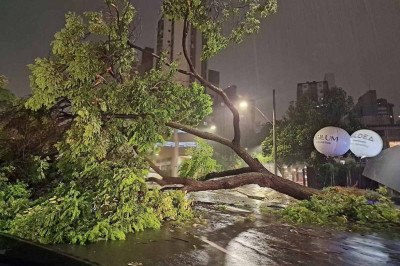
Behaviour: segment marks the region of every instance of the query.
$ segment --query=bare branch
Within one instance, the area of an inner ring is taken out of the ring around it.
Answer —
[[[189,66],[191,72],[195,78],[205,86],[209,88],[213,91],[220,95],[224,102],[233,114],[233,119],[234,137],[232,141],[235,145],[240,145],[240,119],[239,112],[223,90],[219,88],[207,80],[198,73],[195,68],[191,60],[186,46],[189,27],[189,23],[187,19],[187,13],[184,19],[182,42],[182,47],[184,56]]]
[[[133,48],[142,52],[150,55],[157,59],[161,60],[162,58],[158,55],[143,48],[139,46],[138,46],[131,41],[129,39],[128,44],[131,48]],[[180,73],[191,76],[195,77],[194,76],[194,74],[188,71],[181,69],[176,70]],[[165,62],[165,65],[170,66],[171,66],[171,63],[167,62]]]
[[[160,169],[156,164],[155,166],[155,163],[147,157],[144,157],[145,159],[149,164],[152,169],[163,178],[167,178],[168,176],[165,172]]]
[[[217,142],[232,148],[233,146],[232,142],[231,141],[227,139],[212,133],[207,132],[194,128],[175,122],[170,122],[166,123],[166,125],[172,128],[179,129],[199,137]]]
[[[179,129],[199,137],[205,139],[211,140],[219,143],[231,148],[233,151],[249,165],[253,171],[266,171],[269,173],[258,160],[254,159],[243,147],[234,143],[227,139],[212,133],[202,131],[198,129],[193,128],[189,126],[183,125],[179,123],[173,122],[169,122],[165,124],[172,128]]]

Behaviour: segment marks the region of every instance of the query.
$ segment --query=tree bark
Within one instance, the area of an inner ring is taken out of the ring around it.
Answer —
[[[242,168],[236,169],[223,171],[219,172],[215,172],[209,173],[201,178],[198,179],[202,180],[207,180],[220,177],[224,177],[229,176],[241,174],[245,173],[252,172],[250,167],[244,167]]]
[[[307,187],[304,187],[298,184],[274,175],[255,172],[250,172],[233,176],[203,181],[199,181],[185,178],[167,177],[162,179],[152,178],[147,179],[156,183],[162,186],[175,185],[181,185],[180,189],[187,192],[203,191],[210,190],[231,189],[249,184],[256,184],[262,187],[267,187],[300,200],[308,199],[313,195],[320,192],[318,190]]]

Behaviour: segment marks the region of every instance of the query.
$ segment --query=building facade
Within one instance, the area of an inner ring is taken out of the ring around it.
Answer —
[[[329,88],[328,83],[329,82],[325,80],[323,81],[315,81],[302,83],[298,83],[297,86],[297,101],[303,97],[306,96],[317,103],[321,102],[323,99],[323,91]]]
[[[358,101],[354,109],[355,113],[360,119],[362,124],[366,126],[375,126],[394,125],[394,118],[393,109],[394,105],[390,103],[385,99],[379,98],[378,100],[376,90],[370,90],[366,92],[366,93],[359,97]]]
[[[178,68],[186,71],[190,71],[190,68],[184,55],[182,44],[183,32],[183,21],[179,21],[168,19],[161,17],[158,23],[156,46],[156,53],[159,55],[166,53],[169,61],[178,63]],[[174,130],[172,138],[161,145],[159,153],[156,156],[156,164],[169,175],[174,176],[178,175],[179,166],[183,160],[188,159],[186,152],[188,148],[195,147],[195,136],[178,130]],[[186,43],[186,49],[193,64],[203,77],[207,77],[207,61],[202,62],[201,57],[202,39],[201,34],[192,27],[189,27]],[[180,73],[176,73],[174,80],[185,86],[189,86],[195,80],[191,76]]]
[[[324,76],[324,80],[320,81],[316,81],[300,83],[297,84],[297,102],[301,98],[305,96],[309,97],[309,98],[317,103],[320,103],[323,99],[325,90],[334,88],[336,86],[334,73],[326,73]]]
[[[378,133],[382,138],[384,144],[384,148],[393,147],[400,144],[400,125],[394,124],[394,116],[393,109],[394,105],[390,103],[385,99],[381,98],[377,98],[376,90],[370,90],[366,92],[366,93],[359,97],[357,104],[355,106],[354,111],[356,115],[360,120],[364,127],[374,131]]]
[[[184,56],[182,45],[183,31],[184,26],[183,21],[179,21],[168,19],[161,17],[158,23],[157,36],[156,53],[160,55],[161,53],[166,52],[170,61],[177,62],[180,69],[190,71],[189,66]],[[207,61],[201,61],[202,43],[202,36],[195,28],[191,27],[188,30],[186,46],[190,58],[197,71],[204,77],[207,77]],[[192,77],[178,72],[175,79],[184,85],[188,85],[195,80]]]

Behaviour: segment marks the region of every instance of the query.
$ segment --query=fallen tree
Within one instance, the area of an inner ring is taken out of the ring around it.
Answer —
[[[182,180],[180,179],[166,176],[157,171],[163,178],[162,180],[154,179],[151,180],[161,185],[168,185],[179,184],[183,185],[181,189],[189,192],[193,191],[208,190],[229,189],[248,184],[257,184],[263,187],[268,187],[298,199],[308,199],[312,195],[319,192],[314,189],[301,186],[295,183],[272,174],[255,158],[250,155],[240,143],[241,136],[240,131],[240,118],[239,113],[233,102],[229,98],[221,88],[219,88],[200,75],[196,69],[189,55],[187,47],[187,36],[191,27],[199,28],[200,20],[205,18],[196,18],[195,13],[205,7],[194,4],[189,1],[187,3],[180,6],[179,12],[175,12],[174,9],[165,8],[166,14],[174,19],[179,19],[183,20],[183,29],[181,45],[184,57],[189,67],[189,71],[181,70],[180,73],[193,77],[204,86],[208,88],[220,96],[233,115],[233,124],[234,136],[232,140],[229,140],[212,133],[202,131],[186,125],[175,122],[167,122],[166,125],[172,128],[181,130],[194,135],[200,138],[217,142],[230,148],[249,166],[246,173],[236,175],[235,170],[217,174],[215,175],[221,177],[230,176],[221,180],[201,181]],[[263,5],[257,7],[267,14],[275,12],[276,5],[275,1],[268,1]],[[131,47],[139,50],[145,53],[147,51],[129,42],[128,42]],[[166,5],[175,1],[166,1]],[[158,58],[156,54],[152,54],[154,57]],[[207,17],[207,21],[211,18]]]
[[[30,66],[32,94],[24,103],[23,113],[35,112],[46,116],[24,120],[34,129],[39,127],[43,138],[51,134],[51,141],[40,140],[33,146],[26,126],[11,127],[7,132],[9,140],[18,133],[23,155],[27,149],[40,152],[28,163],[39,177],[39,183],[48,187],[44,192],[30,194],[37,183],[30,174],[22,175],[17,170],[20,157],[11,147],[7,156],[0,155],[0,185],[5,193],[0,194],[0,205],[4,207],[0,213],[0,230],[43,243],[83,243],[106,239],[124,239],[126,233],[138,231],[147,228],[158,228],[165,219],[180,220],[191,216],[190,205],[182,191],[192,191],[229,189],[248,184],[255,184],[270,188],[298,199],[308,199],[319,191],[295,183],[272,174],[241,145],[240,116],[235,106],[222,89],[215,86],[197,72],[188,51],[188,35],[195,29],[202,33],[205,40],[202,57],[205,61],[232,42],[240,42],[247,34],[256,33],[261,19],[276,12],[276,0],[254,0],[232,1],[206,0],[202,1],[164,0],[163,5],[164,18],[183,23],[181,45],[187,68],[182,67],[182,62],[171,61],[166,53],[150,54],[158,60],[153,69],[142,75],[137,72],[137,51],[148,52],[134,43],[134,24],[135,10],[129,1],[106,0],[106,10],[99,12],[87,12],[82,15],[67,13],[65,27],[56,34],[51,46],[51,57],[38,59]],[[203,139],[217,142],[230,148],[248,165],[244,168],[208,174],[200,180],[167,176],[150,160],[156,144],[171,136],[173,129],[180,129]],[[206,88],[219,95],[233,115],[232,124],[234,135],[232,140],[195,128],[211,111],[211,100]],[[145,180],[150,166],[164,178]],[[145,181],[153,181],[163,186],[161,190],[148,191]],[[191,76],[193,82],[187,86],[176,80],[177,75]],[[56,135],[46,131],[46,125],[51,125]],[[229,34],[222,34],[229,23]]]
[[[187,191],[234,188],[242,185],[255,183],[261,186],[268,187],[298,199],[307,199],[318,191],[300,185],[272,174],[256,159],[251,156],[241,145],[240,116],[238,110],[222,89],[216,86],[199,74],[188,52],[188,36],[192,30],[200,31],[205,39],[202,58],[205,59],[214,55],[231,42],[239,42],[248,34],[256,32],[260,23],[260,19],[276,12],[276,0],[260,1],[227,2],[221,1],[163,1],[163,17],[183,23],[181,46],[185,62],[170,62],[165,54],[158,55],[151,53],[135,44],[132,39],[132,17],[129,11],[134,9],[128,1],[107,1],[108,10],[107,17],[100,13],[87,13],[86,18],[88,23],[73,14],[68,15],[66,28],[57,34],[53,46],[53,59],[37,59],[35,65],[31,66],[34,82],[33,95],[26,105],[34,110],[40,107],[53,108],[55,102],[60,99],[67,99],[70,103],[71,111],[64,116],[71,118],[73,123],[85,116],[96,120],[94,127],[110,127],[107,123],[111,124],[124,123],[119,120],[128,120],[134,123],[143,123],[135,128],[145,132],[149,136],[158,138],[167,131],[164,127],[182,130],[201,138],[217,142],[232,149],[249,167],[247,173],[239,175],[228,173],[229,177],[221,180],[188,182],[180,189]],[[233,115],[232,125],[234,133],[233,139],[229,140],[215,134],[202,131],[193,127],[211,111],[208,97],[204,92],[204,87],[218,94]],[[158,66],[141,79],[131,73],[135,49],[150,54],[158,60]],[[189,88],[174,81],[177,73],[189,76],[196,81]],[[160,184],[180,184],[179,179],[164,176],[163,180],[152,180]],[[221,34],[229,18],[235,20],[229,34]],[[138,155],[143,156],[149,152],[149,147],[144,148],[144,143],[134,143],[139,149]],[[102,42],[91,40],[90,37],[98,35],[106,37]],[[86,91],[87,95],[74,95],[71,91]],[[126,90],[133,86],[140,87],[130,94]],[[154,129],[154,125],[159,128],[150,132],[142,129],[146,126]],[[50,72],[57,78],[47,77],[42,71]],[[178,97],[183,101],[180,105],[172,101]],[[151,105],[157,110],[149,110],[145,104]],[[129,138],[139,133],[124,134]],[[78,109],[76,101],[84,102]],[[187,69],[179,68],[185,64],[189,65]],[[119,90],[124,93],[113,93],[112,90]],[[65,43],[72,41],[74,47]],[[152,103],[144,97],[153,98]],[[136,105],[140,108],[133,108],[128,105]],[[182,112],[187,112],[186,116],[182,118]],[[83,81],[88,85],[76,84]],[[88,62],[77,61],[83,58]],[[49,87],[49,83],[58,85]],[[170,111],[168,115],[160,114]]]

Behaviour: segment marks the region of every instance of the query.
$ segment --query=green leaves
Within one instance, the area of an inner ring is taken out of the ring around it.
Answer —
[[[213,147],[209,145],[206,141],[201,139],[197,139],[196,144],[197,142],[197,147],[189,149],[185,155],[190,156],[190,159],[185,160],[181,165],[179,169],[179,176],[194,179],[198,179],[202,177],[211,172],[215,172],[220,170],[221,166],[217,164],[216,160],[212,159],[213,153]]]
[[[177,62],[168,63],[169,68],[161,64],[167,62],[165,54],[155,67],[143,75],[137,74],[137,53],[127,44],[131,41],[135,10],[128,0],[105,0],[107,12],[87,12],[82,15],[67,13],[64,28],[57,32],[51,44],[51,55],[47,58],[39,58],[30,66],[32,95],[18,111],[9,118],[0,133],[12,139],[0,153],[0,169],[9,169],[6,175],[13,183],[6,181],[8,189],[20,184],[15,181],[21,179],[34,189],[34,201],[29,202],[22,190],[10,193],[22,194],[21,204],[12,197],[3,198],[0,202],[8,214],[0,216],[0,221],[8,224],[2,227],[7,232],[42,243],[84,243],[107,239],[124,239],[127,233],[152,228],[159,228],[164,219],[179,220],[192,217],[190,203],[183,192],[172,192],[148,191],[145,181],[149,166],[140,155],[150,152],[171,133],[166,124],[172,121],[195,126],[211,112],[211,98],[200,83],[184,85],[177,81]],[[246,35],[257,31],[261,18],[276,11],[276,1],[243,0],[236,1],[166,0],[163,5],[164,15],[175,20],[186,18],[193,28],[201,32],[206,40],[203,51],[203,59],[212,56],[232,42],[240,42]],[[212,151],[205,143],[200,142],[198,149],[192,150],[192,160],[182,166],[181,173],[196,178],[220,167],[211,159]],[[5,84],[4,78],[0,77],[0,102]]]
[[[163,14],[168,18],[180,21],[186,18],[191,26],[202,33],[205,43],[203,44],[202,55],[203,60],[211,57],[215,55],[221,50],[227,47],[229,43],[238,43],[243,41],[244,37],[250,34],[256,33],[259,29],[262,18],[265,18],[272,14],[276,13],[277,9],[277,0],[266,0],[268,1],[254,0],[224,1],[210,0],[203,1],[199,0],[192,1],[178,0],[168,0],[163,2]]]
[[[55,102],[57,98],[62,96],[62,92],[63,80],[62,74],[58,70],[59,66],[54,62],[48,59],[39,59],[38,57],[33,65],[29,65],[31,72],[30,79],[30,83],[33,91],[33,95],[28,99],[26,103],[26,107],[34,110],[38,110],[42,107],[50,108]]]
[[[3,111],[8,108],[16,104],[18,100],[18,98],[12,93],[8,90],[6,89],[8,82],[6,77],[2,75],[0,75],[0,111]]]
[[[296,102],[290,105],[283,119],[277,123],[277,157],[279,164],[310,163],[314,162],[311,155],[315,151],[313,143],[313,137],[318,130],[326,126],[335,126],[342,127],[350,132],[360,126],[358,119],[352,119],[346,120],[345,117],[352,117],[351,112],[353,106],[353,102],[351,96],[350,98],[342,88],[333,88],[324,90],[324,97],[322,101],[318,103],[314,101],[307,96],[301,98]],[[266,155],[272,155],[272,130],[263,143],[263,153]],[[322,158],[317,158],[317,162]]]
[[[356,190],[334,187],[331,188],[325,189],[323,193],[313,196],[311,200],[303,201],[290,205],[285,209],[281,211],[283,218],[295,223],[310,223],[326,225],[326,224],[335,225],[349,225],[361,227],[378,229],[400,227],[400,211],[394,205],[385,192],[385,189],[380,189],[376,192],[361,192]]]
[[[30,193],[26,185],[20,182],[13,184],[9,183],[7,179],[4,177],[4,173],[0,172],[0,231],[4,231],[10,229],[10,223],[17,213],[24,211],[28,208],[30,203],[29,201]]]

